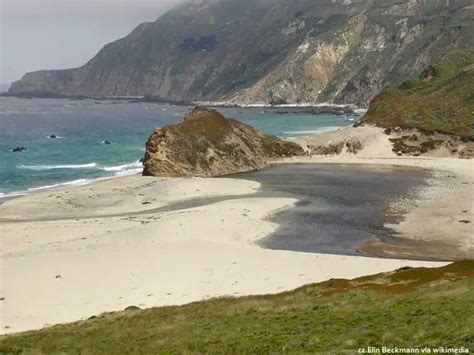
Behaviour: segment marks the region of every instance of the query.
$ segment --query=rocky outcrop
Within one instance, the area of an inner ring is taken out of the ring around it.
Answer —
[[[22,146],[18,146],[18,147],[12,149],[11,151],[16,153],[25,152],[28,150],[27,148]]]
[[[418,76],[424,68],[432,64],[447,51],[474,47],[472,0],[411,0],[407,1],[337,0],[326,1],[292,0],[271,1],[267,0],[194,0],[176,8],[152,23],[143,23],[126,37],[107,45],[83,67],[68,70],[42,71],[28,74],[11,86],[9,93],[13,95],[109,97],[114,96],[144,96],[161,100],[180,101],[223,101],[240,104],[257,102],[276,104],[309,103],[349,103],[365,105],[385,87],[398,85],[409,77]]]
[[[215,110],[199,106],[185,116],[184,122],[178,124],[156,129],[147,141],[144,162],[144,175],[151,176],[218,176],[254,170],[264,167],[270,159],[300,155],[305,155],[304,151],[298,144],[284,141],[276,137],[263,135],[253,128],[233,119],[228,119]]]

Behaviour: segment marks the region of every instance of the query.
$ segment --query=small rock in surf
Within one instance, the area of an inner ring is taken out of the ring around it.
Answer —
[[[27,150],[27,148],[22,146],[19,146],[17,147],[13,149],[12,148],[12,152],[26,152]]]
[[[111,144],[111,142],[107,140],[105,140],[101,142],[102,144],[109,145]]]

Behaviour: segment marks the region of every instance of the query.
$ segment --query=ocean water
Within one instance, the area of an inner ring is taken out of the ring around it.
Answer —
[[[35,191],[65,184],[83,184],[95,179],[138,173],[142,170],[139,160],[143,157],[145,150],[145,142],[155,128],[180,122],[191,107],[166,105],[153,103],[133,103],[122,101],[109,101],[54,99],[25,99],[0,97],[0,198]],[[277,113],[278,109],[260,108],[227,108],[219,110],[226,116],[238,119],[266,133],[284,137],[290,137],[327,131],[352,124],[359,117],[349,115],[341,116],[327,114]],[[25,146],[28,150],[22,153],[15,153],[10,150],[18,146]],[[57,135],[56,139],[47,138],[52,134]],[[111,144],[107,145],[103,142],[108,140]]]

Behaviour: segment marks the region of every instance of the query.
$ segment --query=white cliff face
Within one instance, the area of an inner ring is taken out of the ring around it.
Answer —
[[[230,98],[231,102],[242,103],[261,102],[279,104],[293,104],[303,102],[316,102],[321,92],[333,78],[336,69],[351,47],[358,39],[361,33],[365,19],[365,16],[358,16],[351,19],[344,29],[336,33],[328,39],[318,39],[309,37],[293,52],[273,71],[264,77],[251,87],[240,92]]]
[[[291,35],[299,31],[301,31],[305,28],[306,24],[304,20],[298,20],[300,21],[295,21],[291,23],[287,26],[286,27],[281,29],[281,34],[286,36]]]

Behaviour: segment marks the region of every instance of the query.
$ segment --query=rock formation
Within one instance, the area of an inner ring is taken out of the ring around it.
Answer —
[[[27,150],[27,148],[22,146],[18,146],[18,147],[12,149],[11,151],[17,153],[22,152],[26,152]]]
[[[228,119],[215,110],[199,106],[186,115],[183,123],[156,129],[147,141],[144,162],[144,175],[151,176],[218,176],[254,170],[264,167],[270,159],[300,155],[305,155],[304,151],[298,144],[284,141],[276,137],[263,135],[253,128],[233,119]]]
[[[107,45],[93,58],[80,68],[64,70],[49,70],[30,73],[11,86],[9,93],[13,95],[97,97],[126,96],[144,96],[158,100],[185,101],[225,101],[238,104],[259,102],[277,104],[328,102],[365,105],[385,87],[398,85],[408,78],[418,76],[423,69],[437,61],[447,51],[474,47],[474,10],[471,0],[411,0],[407,1],[337,0],[316,1],[312,0],[194,0],[175,8],[152,23],[143,23],[126,37]]]

